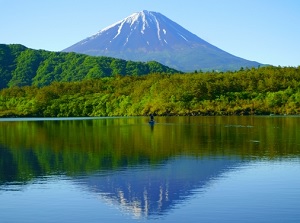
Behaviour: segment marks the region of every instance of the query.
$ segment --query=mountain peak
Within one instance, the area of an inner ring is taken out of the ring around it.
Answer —
[[[135,22],[139,22],[141,19],[144,22],[146,22],[146,16],[150,16],[149,15],[154,13],[146,10],[142,10],[144,11],[137,12],[132,14],[124,19],[117,22],[105,28],[98,32],[103,32],[117,25],[123,24],[126,23],[130,24],[132,26]]]
[[[144,10],[139,12],[134,13],[127,17],[101,30],[96,34],[81,41],[75,45],[81,49],[84,48],[90,48],[91,41],[97,44],[97,50],[110,51],[125,51],[129,50],[131,51],[137,49],[140,51],[151,51],[149,52],[160,50],[169,49],[175,46],[183,45],[188,46],[187,42],[191,40],[203,42],[203,40],[197,37],[160,13]],[[90,52],[86,52],[87,54],[96,55],[93,48]],[[71,47],[64,51],[73,51]]]
[[[127,17],[101,30],[94,35],[83,40],[64,50],[66,52],[73,52],[82,53],[90,55],[115,57],[128,60],[145,61],[155,60],[163,64],[183,71],[206,70],[212,69],[217,70],[240,69],[240,67],[246,67],[258,66],[258,63],[253,63],[234,56],[210,44],[160,13],[144,10],[134,13]]]
[[[123,38],[123,46],[129,45],[130,47],[130,42],[136,42],[138,38],[135,37],[139,35],[144,35],[143,37],[144,42],[145,46],[155,43],[156,46],[162,46],[167,44],[167,39],[162,37],[165,36],[167,31],[162,24],[163,24],[161,20],[168,19],[159,13],[144,10],[139,12],[134,13],[126,18],[115,23],[101,30],[95,35],[93,36],[94,38],[98,36],[102,35],[108,32],[114,32],[115,34],[110,42],[111,43],[118,38]],[[124,39],[124,33],[128,36]],[[145,35],[148,31],[149,36],[145,36]],[[154,39],[154,35],[151,35],[151,33],[156,34]],[[120,46],[120,44],[117,45]]]

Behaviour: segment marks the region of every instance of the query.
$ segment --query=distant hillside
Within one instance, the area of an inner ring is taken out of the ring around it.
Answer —
[[[157,62],[152,61],[147,63],[141,62],[126,61],[121,59],[117,59],[108,57],[96,57],[73,53],[53,52],[42,50],[35,50],[27,48],[25,46],[14,44],[10,45],[0,44],[0,76],[1,80],[0,85],[0,89],[15,86],[45,86],[55,81],[58,82],[64,82],[77,81],[95,78],[107,77],[117,75],[133,75],[138,76],[153,73],[178,73],[179,71],[172,69]]]
[[[232,70],[238,70],[242,67],[247,68],[257,67],[262,64],[254,61],[250,61],[233,55],[207,42],[158,12],[153,12],[144,10],[133,14],[116,23],[104,28],[94,35],[78,42],[64,50],[66,52],[72,52],[83,53],[88,55],[109,56],[116,58],[121,58],[126,60],[141,61],[148,61],[153,60],[173,68],[184,71],[189,72],[197,70],[207,71],[216,70],[223,71]]]

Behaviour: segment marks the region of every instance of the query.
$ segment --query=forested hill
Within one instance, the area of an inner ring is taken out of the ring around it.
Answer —
[[[108,57],[96,57],[73,53],[53,52],[42,50],[36,50],[30,49],[22,45],[14,44],[8,45],[0,44],[0,76],[1,80],[0,85],[0,89],[15,86],[30,86],[32,85],[41,87],[46,86],[55,81],[58,82],[67,82],[120,75],[131,75],[136,76],[154,73],[180,73],[177,71],[154,61],[145,63],[141,62],[126,61],[121,59],[117,59]]]

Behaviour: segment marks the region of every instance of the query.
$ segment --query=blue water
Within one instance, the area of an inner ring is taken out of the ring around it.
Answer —
[[[0,151],[0,216],[1,222],[170,222],[300,222],[300,162],[298,132],[298,119],[240,118],[213,118],[197,117],[192,119],[178,118],[158,118],[154,127],[148,126],[146,118],[81,120],[41,120],[28,122],[23,120],[1,122]]]

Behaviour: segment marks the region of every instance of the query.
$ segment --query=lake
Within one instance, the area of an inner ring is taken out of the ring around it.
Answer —
[[[111,118],[80,118],[0,119],[0,218],[2,223],[36,222],[168,222],[300,222],[300,117],[282,116],[258,116],[234,117],[155,117],[156,123],[149,126],[148,117]]]

